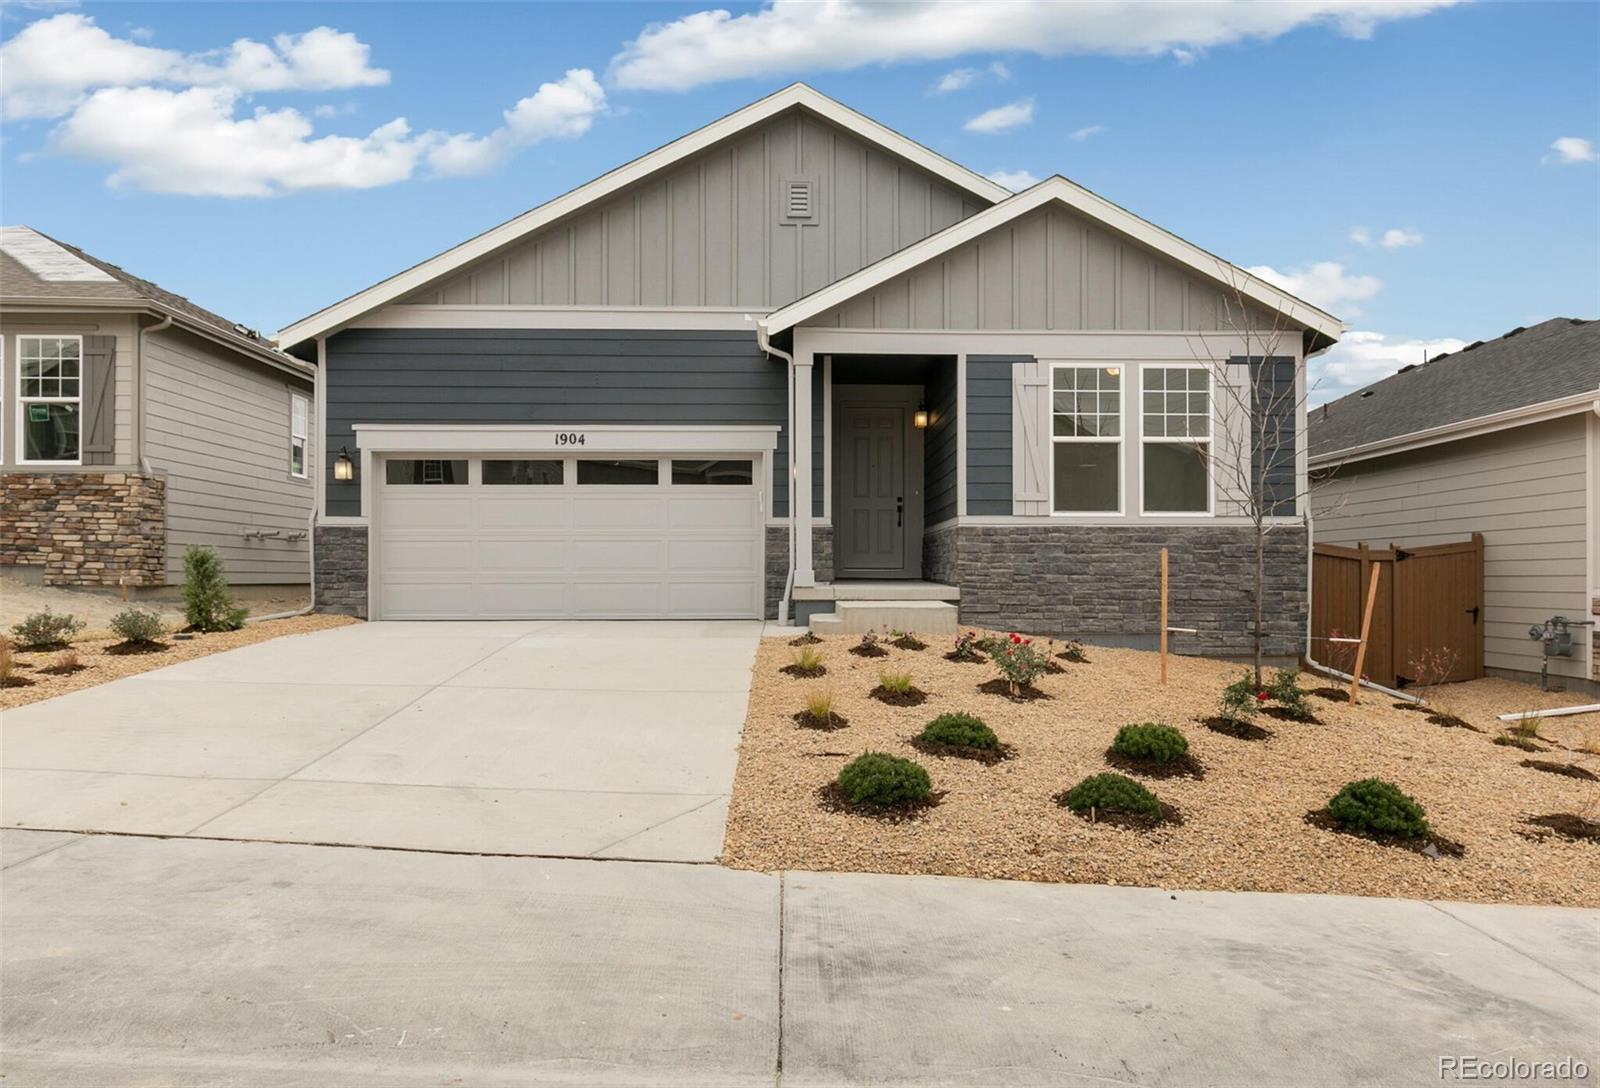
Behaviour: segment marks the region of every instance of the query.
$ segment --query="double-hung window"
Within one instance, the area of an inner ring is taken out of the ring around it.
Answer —
[[[1191,366],[1146,366],[1141,368],[1142,513],[1207,514],[1212,512],[1211,459],[1212,427],[1211,373],[1207,367]]]
[[[17,384],[19,462],[26,464],[79,464],[81,451],[80,436],[82,384],[82,338],[78,336],[26,336],[17,336]]]
[[[1122,411],[1122,371],[1117,367],[1058,364],[1052,368],[1052,510],[1058,514],[1121,513]]]
[[[291,393],[291,423],[289,467],[292,476],[299,478],[307,478],[307,441],[309,430],[309,399],[299,394]]]

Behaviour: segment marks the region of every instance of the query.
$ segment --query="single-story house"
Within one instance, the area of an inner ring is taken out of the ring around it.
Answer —
[[[1555,318],[1444,354],[1313,410],[1310,427],[1312,498],[1316,544],[1414,547],[1458,541],[1478,532],[1483,537],[1482,638],[1484,671],[1517,679],[1536,679],[1545,663],[1544,640],[1529,633],[1559,615],[1569,621],[1572,654],[1549,657],[1549,672],[1578,688],[1600,680],[1600,643],[1589,623],[1600,615],[1600,321]]]
[[[50,585],[126,588],[134,597],[182,583],[182,551],[189,545],[210,545],[222,556],[230,582],[244,586],[306,586],[309,580],[309,525],[314,487],[309,471],[315,447],[312,366],[279,351],[252,331],[83,251],[25,226],[0,228],[0,573]]]
[[[1249,425],[1224,420],[1211,382],[1261,374],[1303,392],[1305,359],[1342,334],[1337,319],[1059,176],[1017,194],[799,83],[752,104],[281,330],[280,346],[319,365],[320,500],[314,541],[317,601],[375,618],[811,616],[849,603],[918,600],[959,606],[962,622],[1148,643],[1156,636],[1159,547],[1172,549],[1172,625],[1198,629],[1197,649],[1246,650],[1253,530],[1227,469],[1250,471]],[[1308,550],[1303,443],[1287,460],[1266,557],[1270,641],[1275,653],[1297,654],[1304,643]],[[1228,314],[1242,306],[1283,326],[1278,351],[1258,358]],[[1303,399],[1290,396],[1279,429],[1293,443],[1304,427]]]

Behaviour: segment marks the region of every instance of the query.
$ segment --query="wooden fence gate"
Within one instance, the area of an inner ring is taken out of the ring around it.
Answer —
[[[1475,533],[1469,541],[1405,549],[1392,544],[1386,549],[1315,544],[1312,577],[1312,655],[1320,662],[1349,672],[1355,648],[1325,641],[1335,635],[1358,637],[1371,566],[1377,565],[1381,570],[1363,671],[1374,683],[1402,687],[1417,680],[1427,660],[1451,683],[1483,676],[1483,537]]]

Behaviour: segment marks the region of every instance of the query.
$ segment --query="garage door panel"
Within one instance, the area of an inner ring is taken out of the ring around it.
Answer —
[[[765,557],[757,488],[663,483],[656,486],[575,484],[550,485],[484,485],[480,464],[472,466],[471,483],[446,487],[386,486],[378,473],[374,553],[378,616],[397,619],[534,618],[751,618],[761,615]]]

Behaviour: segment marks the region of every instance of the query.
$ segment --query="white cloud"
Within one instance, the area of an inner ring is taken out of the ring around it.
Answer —
[[[1351,317],[1360,316],[1359,303],[1371,300],[1382,287],[1382,281],[1373,276],[1348,274],[1341,263],[1332,261],[1320,261],[1304,267],[1284,272],[1265,265],[1248,267],[1247,271],[1337,316]]]
[[[968,88],[988,76],[1001,81],[1007,81],[1012,77],[1009,68],[1001,62],[994,62],[986,68],[964,67],[955,69],[942,76],[932,89],[934,93],[948,93]]]
[[[1038,0],[957,0],[882,4],[861,0],[771,0],[758,10],[737,15],[722,9],[702,10],[667,22],[650,24],[612,60],[612,74],[620,87],[641,90],[684,90],[725,80],[771,76],[776,72],[846,70],[868,65],[949,59],[977,52],[1021,52],[1038,55],[1107,54],[1116,56],[1193,55],[1199,50],[1247,40],[1270,40],[1307,25],[1327,25],[1348,37],[1367,38],[1379,23],[1426,14],[1456,0],[1213,0],[1205,4],[1124,0],[1077,4]]]
[[[963,127],[970,132],[985,134],[997,134],[1029,123],[1033,120],[1034,110],[1034,100],[1030,98],[1017,101],[988,110],[968,120]]]
[[[550,139],[570,139],[583,135],[606,106],[605,92],[589,69],[572,69],[560,81],[543,83],[534,94],[521,100],[504,114],[505,125],[484,137],[462,135],[450,136],[428,152],[428,163],[436,173],[447,175],[477,174],[489,169],[514,151]]]
[[[1033,186],[1042,180],[1027,170],[997,170],[986,175],[990,180],[1014,192],[1019,192]]]
[[[1318,404],[1335,399],[1394,373],[1404,366],[1418,364],[1447,352],[1459,351],[1467,342],[1456,338],[1416,339],[1393,337],[1374,331],[1350,331],[1334,347],[1309,362],[1310,404]]]
[[[70,112],[95,88],[149,85],[216,86],[242,91],[330,90],[387,84],[390,74],[369,65],[370,47],[351,34],[320,26],[301,34],[279,34],[270,46],[247,38],[236,40],[226,52],[193,54],[152,47],[112,36],[86,15],[65,13],[30,23],[0,47],[0,99],[5,117],[18,119],[58,117]]]
[[[1552,162],[1564,165],[1592,162],[1600,158],[1594,143],[1585,137],[1564,136],[1554,140],[1550,146],[1551,152],[1541,160],[1546,163]]]
[[[1104,125],[1094,124],[1074,130],[1070,135],[1070,139],[1076,142],[1082,142],[1106,130]]]
[[[1388,249],[1402,248],[1420,245],[1425,241],[1422,233],[1414,228],[1389,228],[1375,238],[1365,226],[1355,226],[1347,233],[1351,240],[1364,247],[1370,248],[1376,246]]]

